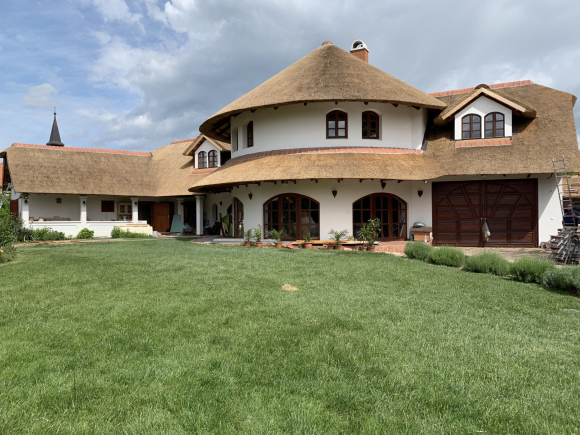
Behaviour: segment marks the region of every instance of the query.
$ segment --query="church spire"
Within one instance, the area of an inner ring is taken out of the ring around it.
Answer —
[[[54,118],[50,137],[49,142],[45,145],[56,146],[64,146],[64,145],[61,141],[58,127],[56,117],[56,108],[54,108]]]

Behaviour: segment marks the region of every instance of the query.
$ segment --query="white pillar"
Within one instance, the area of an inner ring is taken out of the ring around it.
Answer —
[[[203,195],[197,195],[196,198],[196,235],[200,236],[203,235]]]
[[[140,198],[133,197],[131,199],[130,197],[132,208],[132,221],[133,223],[137,223],[138,221],[138,199]]]
[[[86,228],[87,222],[87,196],[80,196],[80,215],[81,229]]]
[[[27,228],[30,226],[29,219],[29,195],[27,194],[23,194],[25,195],[21,195],[21,205],[22,203],[21,211],[21,218],[25,227]]]
[[[180,217],[182,224],[184,223],[184,207],[183,202],[184,204],[184,198],[177,198],[177,213]]]

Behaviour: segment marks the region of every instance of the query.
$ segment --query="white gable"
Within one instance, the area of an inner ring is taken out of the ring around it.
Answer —
[[[455,115],[455,140],[462,140],[462,125],[461,120],[465,115],[474,114],[481,116],[482,126],[482,138],[485,138],[485,123],[484,119],[487,114],[494,112],[498,112],[503,114],[505,118],[505,137],[512,137],[512,110],[484,96],[481,96],[463,109]]]

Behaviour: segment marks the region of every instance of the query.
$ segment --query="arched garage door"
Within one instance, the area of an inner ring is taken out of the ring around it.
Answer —
[[[506,247],[536,247],[538,243],[537,224],[537,179],[528,179],[524,180],[499,180],[448,182],[433,182],[433,223],[434,243],[438,245]],[[492,235],[486,243],[482,236],[482,225],[486,222]]]

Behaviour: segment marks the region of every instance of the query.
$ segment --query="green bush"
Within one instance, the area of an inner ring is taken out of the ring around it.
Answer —
[[[1,247],[0,248],[0,264],[2,263],[6,263],[13,260],[16,256],[16,248],[10,245],[7,246]]]
[[[84,228],[78,233],[77,238],[78,239],[92,239],[94,236],[94,231],[92,231],[86,228]]]
[[[43,228],[39,229],[33,230],[33,240],[37,240],[42,241],[44,237],[44,235],[49,233],[51,230],[47,228]]]
[[[447,266],[452,267],[462,267],[465,261],[465,256],[462,250],[457,248],[449,247],[434,248],[429,254],[429,261],[434,264]]]
[[[564,291],[570,292],[577,295],[580,295],[580,267],[575,266],[559,268],[561,269],[550,270],[543,275],[542,280],[542,285],[547,288],[551,288]]]
[[[503,257],[496,253],[488,252],[466,258],[464,270],[476,273],[484,273],[502,276],[508,275],[510,268],[510,263]]]
[[[522,282],[542,284],[543,280],[543,277],[547,272],[556,270],[555,264],[549,261],[536,258],[520,258],[510,266],[510,273],[513,277],[514,280]]]
[[[431,251],[433,250],[432,246],[422,242],[412,242],[406,244],[404,253],[408,258],[415,259],[423,261],[427,260]]]
[[[45,241],[65,240],[66,238],[65,234],[63,232],[53,231],[49,231],[43,235],[42,240]]]
[[[111,238],[117,239],[115,238],[152,238],[153,236],[147,234],[131,232],[128,230],[123,230],[119,227],[114,227],[114,228],[111,232]]]

